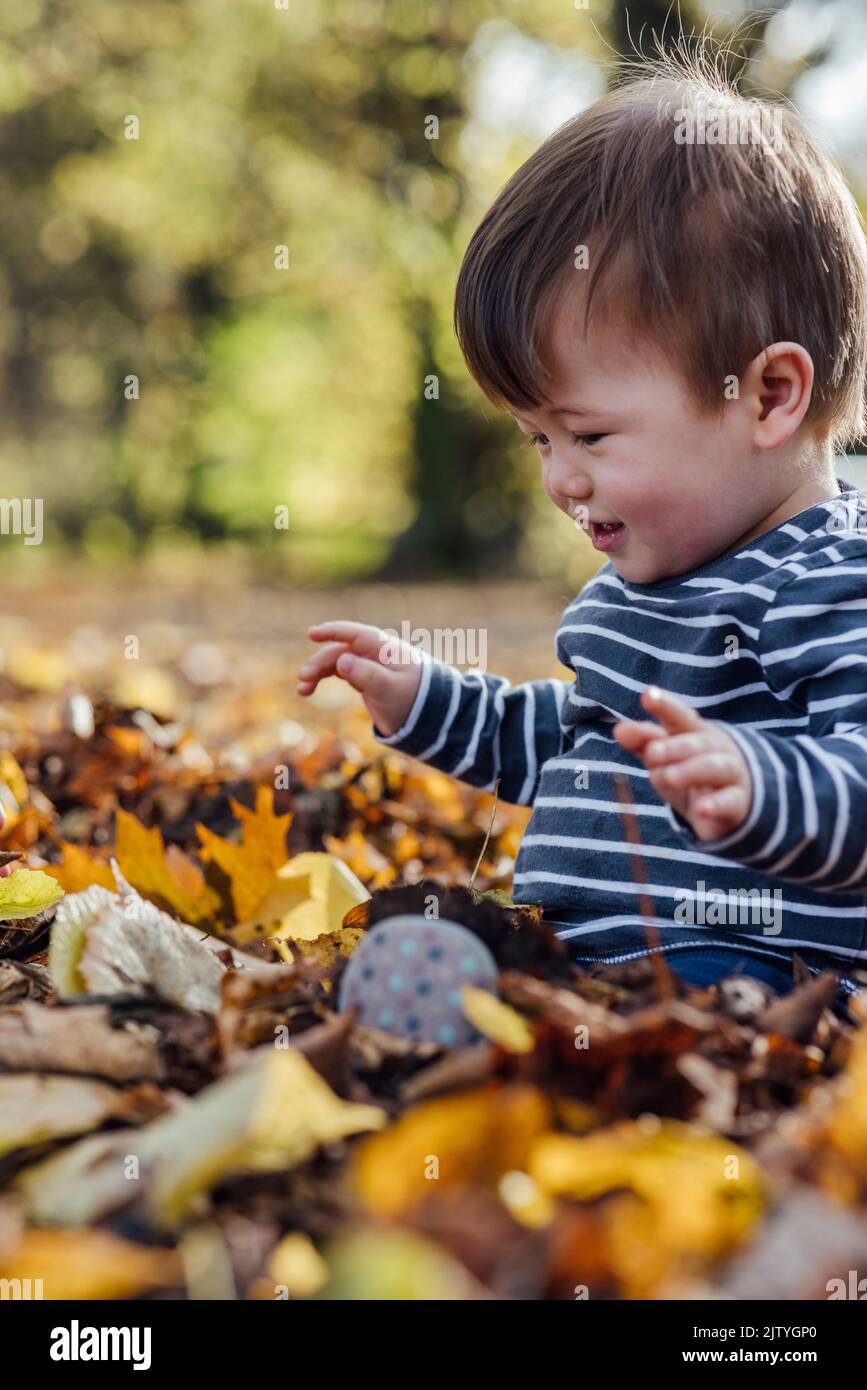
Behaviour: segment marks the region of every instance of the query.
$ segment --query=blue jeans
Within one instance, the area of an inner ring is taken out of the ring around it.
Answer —
[[[711,947],[696,947],[667,954],[666,960],[671,969],[687,984],[702,987],[715,983],[731,974],[751,976],[760,980],[779,994],[785,993],[793,988],[792,968],[787,969],[756,957],[742,956],[728,950]]]

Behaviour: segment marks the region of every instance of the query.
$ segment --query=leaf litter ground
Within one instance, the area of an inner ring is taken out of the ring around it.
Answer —
[[[793,993],[774,1001],[756,981],[735,978],[705,991],[685,987],[656,959],[582,973],[532,908],[510,906],[509,881],[527,812],[493,800],[374,743],[356,704],[304,706],[287,720],[285,694],[266,676],[240,700],[225,681],[196,691],[196,721],[178,715],[166,669],[145,667],[98,699],[35,654],[4,679],[5,734],[0,762],[1,852],[22,857],[43,889],[0,879],[0,1279],[41,1280],[45,1298],[825,1298],[867,1264],[867,1014],[858,997],[834,1010],[835,978],[813,978],[796,962]],[[497,996],[479,990],[465,1001],[480,1040],[456,1052],[396,1036],[336,1011],[339,980],[364,933],[395,913],[432,911],[478,935],[498,964]]]

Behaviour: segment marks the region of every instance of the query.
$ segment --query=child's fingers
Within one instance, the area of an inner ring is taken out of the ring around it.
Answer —
[[[722,790],[700,798],[696,803],[695,811],[705,816],[711,816],[735,827],[742,822],[749,809],[749,796],[745,789],[740,786],[728,786]]]
[[[372,658],[378,654],[389,641],[389,635],[381,629],[369,624],[364,624],[349,620],[338,620],[314,625],[308,629],[308,636],[313,640],[319,642],[334,640],[347,645],[360,656]]]
[[[669,765],[654,769],[651,775],[651,783],[682,789],[701,785],[724,786],[739,781],[739,769],[735,758],[730,754],[722,752],[713,752]]]
[[[297,673],[299,684],[315,688],[319,681],[335,673],[337,660],[339,656],[348,650],[346,643],[338,642],[333,642],[319,650],[306,660]]]
[[[375,660],[360,657],[347,651],[338,658],[337,673],[362,695],[374,700],[387,698],[390,692],[389,682],[390,678],[390,670]]]
[[[628,751],[635,752],[640,752],[653,737],[664,733],[659,724],[651,722],[628,720],[618,721],[614,728],[613,733],[619,744]]]
[[[643,708],[661,722],[671,734],[698,730],[704,721],[698,713],[678,697],[654,685],[645,688],[640,697]]]
[[[656,766],[667,763],[680,761],[692,756],[696,756],[709,749],[709,739],[707,734],[703,732],[663,737],[650,740],[645,746],[642,755],[648,766]]]

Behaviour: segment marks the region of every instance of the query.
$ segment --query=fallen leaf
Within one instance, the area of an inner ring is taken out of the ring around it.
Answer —
[[[28,1074],[0,1076],[0,1156],[20,1148],[34,1147],[52,1139],[81,1134],[98,1127],[112,1112],[117,1102],[118,1092],[103,1082],[69,1077]]]
[[[220,837],[201,823],[195,828],[200,841],[202,858],[217,865],[229,878],[236,922],[245,923],[254,918],[258,908],[272,888],[278,871],[286,862],[286,835],[292,820],[292,813],[275,816],[273,787],[259,787],[256,792],[256,807],[254,812],[232,798],[232,811],[243,827],[241,844]]]
[[[147,1079],[158,1081],[166,1079],[166,1067],[160,1051],[160,1034],[155,1028],[135,1022],[113,1027],[106,1005],[85,1005],[65,1009],[51,1008],[29,1000],[0,1009],[0,1069],[11,1071],[76,1073],[106,1078],[119,1082]]]
[[[765,1205],[765,1181],[754,1158],[731,1142],[686,1124],[649,1117],[621,1123],[583,1138],[554,1133],[543,1134],[532,1146],[526,1170],[542,1192],[589,1203],[625,1188],[630,1195],[618,1198],[605,1215],[610,1255],[626,1296],[633,1298],[651,1297],[660,1281],[674,1269],[699,1268],[738,1246],[756,1225]]]
[[[371,1229],[348,1234],[332,1241],[325,1252],[329,1273],[328,1283],[315,1297],[325,1300],[443,1301],[485,1299],[492,1296],[470,1274],[463,1265],[448,1255],[433,1241],[408,1231]]]
[[[289,1170],[310,1158],[320,1145],[384,1125],[388,1116],[378,1107],[342,1102],[297,1049],[266,1046],[248,1054],[249,1061],[237,1072],[202,1089],[180,1112],[163,1117],[140,1129],[107,1137],[114,1142],[84,1149],[79,1144],[19,1175],[16,1185],[40,1221],[96,1220],[134,1197],[122,1160],[135,1158],[139,1180],[135,1193],[146,1192],[149,1210],[159,1226],[172,1227],[191,1217],[214,1185],[231,1174]]]
[[[159,827],[147,828],[132,815],[118,809],[116,831],[116,859],[123,875],[141,895],[185,922],[195,925],[213,921],[219,907],[219,897],[187,860],[183,870],[184,882],[173,866],[177,861],[177,852],[170,863]],[[194,883],[196,891],[189,891]]]
[[[534,1034],[524,1018],[513,1008],[499,999],[489,991],[474,986],[464,985],[462,991],[462,1006],[464,1015],[481,1034],[507,1051],[517,1053],[531,1052],[535,1044]]]
[[[64,895],[64,891],[60,884],[43,871],[24,868],[19,868],[5,878],[0,878],[0,922],[32,917],[57,904]]]
[[[44,872],[57,880],[66,893],[78,893],[95,883],[112,891],[115,885],[114,878],[109,864],[93,856],[86,849],[61,839],[60,846],[63,855],[60,863],[47,866]]]
[[[22,811],[29,799],[29,790],[25,775],[17,761],[8,750],[1,750],[0,755],[0,807],[4,820],[2,827],[4,837],[17,827]]]
[[[370,898],[370,892],[345,863],[330,854],[310,851],[297,855],[278,870],[269,891],[257,908],[253,918],[239,926],[237,934],[241,940],[263,930],[278,940],[314,941],[326,933],[338,931],[351,910]]]
[[[130,1299],[149,1291],[170,1288],[181,1282],[181,1267],[176,1252],[133,1243],[105,1231],[32,1229],[25,1232],[15,1248],[0,1252],[0,1277],[5,1281],[20,1281],[31,1290],[31,1296],[54,1300],[87,1300]]]
[[[119,893],[112,894],[97,885],[66,898],[59,909],[50,934],[49,965],[58,991],[67,998],[82,994],[155,994],[182,1008],[215,1013],[220,1005],[222,981],[228,964],[260,976],[285,977],[285,966],[256,960],[168,915],[142,897],[121,876]]]
[[[353,1158],[352,1177],[363,1203],[377,1217],[395,1217],[409,1210],[431,1192],[433,1174],[440,1185],[498,1181],[504,1172],[523,1167],[532,1143],[549,1123],[550,1105],[539,1091],[531,1087],[489,1085],[433,1099],[402,1115],[387,1131],[360,1143]]]

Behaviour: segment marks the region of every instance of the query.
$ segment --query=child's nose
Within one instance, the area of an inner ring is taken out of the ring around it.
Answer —
[[[588,475],[582,471],[576,461],[565,458],[561,460],[552,460],[546,481],[549,490],[556,493],[570,510],[574,505],[586,503],[592,495],[593,489],[592,482]]]

